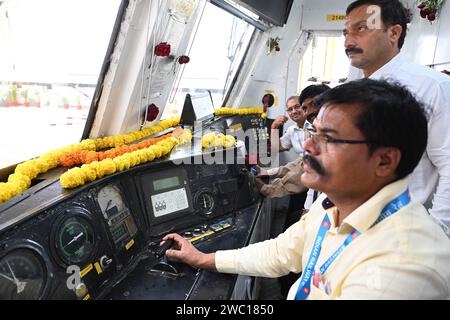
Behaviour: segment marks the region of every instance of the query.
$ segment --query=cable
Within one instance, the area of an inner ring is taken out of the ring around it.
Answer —
[[[144,102],[143,91],[144,83],[146,75],[145,76],[146,62],[145,64],[146,58],[146,54],[148,49],[148,45],[147,43],[149,39],[150,20],[151,14],[151,4],[149,4],[148,15],[148,20],[146,36],[145,41],[145,47],[143,63],[142,68],[142,77],[140,93],[140,100]],[[139,100],[138,106],[140,106],[137,113],[137,118],[138,126],[142,127],[145,123],[147,116],[148,108],[146,108],[146,103],[144,104],[145,112],[144,118],[141,124],[140,116],[142,108],[141,102]],[[150,60],[152,60],[153,55],[153,51],[151,51],[150,56]],[[150,68],[150,72],[149,81],[150,81],[151,74],[151,70]],[[158,16],[159,14],[159,4],[158,6]]]

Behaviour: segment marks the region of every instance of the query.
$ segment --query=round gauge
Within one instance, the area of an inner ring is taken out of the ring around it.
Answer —
[[[215,205],[215,202],[213,194],[209,192],[203,191],[198,194],[195,198],[195,202],[196,208],[201,212],[199,213],[206,214],[211,213]]]
[[[0,259],[0,300],[36,300],[42,298],[46,281],[46,269],[41,257],[33,251],[28,249],[18,249],[12,251]]]
[[[105,218],[108,219],[118,213],[123,211],[125,209],[125,205],[122,198],[121,193],[118,187],[114,185],[107,185],[100,190],[97,195],[98,203]]]
[[[85,218],[78,216],[74,216],[64,219],[57,229],[55,242],[57,250],[60,257],[65,262],[69,264],[81,264],[90,258],[94,250],[94,242],[95,236],[92,224]]]

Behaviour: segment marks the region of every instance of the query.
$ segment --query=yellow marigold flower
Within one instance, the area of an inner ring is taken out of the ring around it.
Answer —
[[[171,151],[173,147],[172,145],[165,144],[161,144],[160,147],[162,151],[162,156],[166,155],[171,152]]]
[[[24,190],[30,187],[31,183],[31,179],[27,176],[20,173],[13,173],[15,174],[11,174],[8,178],[8,182],[17,182],[24,186]]]
[[[134,153],[136,152],[131,152],[130,154],[129,152],[130,162],[130,167],[133,167],[141,163],[139,161],[139,157]]]
[[[117,171],[121,171],[125,170],[125,164],[123,159],[123,155],[117,157],[116,156],[113,160],[115,164],[116,168]]]
[[[131,166],[131,161],[129,153],[127,153],[121,156],[124,158],[122,160],[124,164],[124,166],[126,170],[130,168]]]
[[[16,167],[15,172],[23,174],[27,176],[31,179],[34,179],[39,173],[38,169],[34,164],[29,161],[27,161],[25,162],[20,164]]]
[[[236,141],[234,137],[230,135],[226,135],[225,138],[224,146],[227,148],[233,147],[236,143]]]
[[[11,188],[11,184],[9,183],[0,182],[0,203],[2,203],[8,200],[14,196],[14,195]]]
[[[214,132],[210,132],[208,133],[207,133],[202,137],[201,142],[203,148],[206,148],[213,144],[216,139],[217,138],[215,133]]]
[[[183,137],[180,139],[178,139],[174,137],[169,138],[168,141],[169,139],[172,143],[174,147],[175,146],[180,143],[189,142],[192,140],[192,134],[188,129],[188,131],[185,136],[183,133],[180,137]]]
[[[94,161],[89,164],[93,170],[94,169],[96,171],[97,179],[102,178],[104,175],[104,173],[100,165],[100,162],[98,161]]]
[[[266,113],[262,113],[261,116],[262,119],[266,119],[267,118],[267,114]]]
[[[213,141],[212,146],[217,148],[218,147],[223,147],[225,142],[225,135],[221,133],[220,133],[215,137],[217,138]]]
[[[40,157],[40,159],[46,162],[49,169],[57,167],[58,163],[58,157],[53,154],[44,154],[44,155]]]
[[[236,108],[222,107],[224,108],[215,109],[215,114],[218,115],[244,115],[261,113],[263,112],[263,108]]]
[[[119,135],[115,136],[113,140],[114,140],[114,147],[118,147],[123,145],[125,144],[124,137],[122,135]]]
[[[13,195],[11,196],[14,196],[21,193],[27,189],[28,187],[21,181],[15,181],[13,182],[8,182],[9,186],[10,189]]]
[[[140,150],[136,151],[136,152],[140,160],[141,165],[143,163],[144,163],[148,162],[148,158],[149,159],[146,152],[143,150]]]
[[[60,181],[61,185],[65,188],[73,188],[84,184],[85,183],[83,170],[80,168],[76,167],[69,170],[62,175],[61,174]]]
[[[128,135],[124,135],[123,139],[125,144],[128,144],[136,140],[134,137],[134,135],[130,134]]]
[[[145,149],[144,150],[147,155],[148,161],[153,161],[155,158],[155,152],[154,154],[153,150],[150,149],[150,147]]]
[[[108,158],[99,162],[99,165],[104,174],[102,175],[110,175],[116,172],[116,167],[114,162],[112,159]]]
[[[82,150],[86,150],[93,151],[97,148],[96,147],[94,140],[90,139],[86,139],[80,142],[81,151]]]
[[[50,167],[47,162],[39,157],[39,158],[31,160],[32,164],[37,168],[38,172],[38,174],[47,172],[50,168]]]
[[[155,158],[157,158],[161,157],[162,151],[160,147],[156,144],[154,145],[149,147],[153,152],[155,156]]]
[[[87,183],[88,182],[96,180],[97,176],[96,171],[90,164],[83,164],[81,167],[82,171],[83,170],[84,175],[84,179]]]

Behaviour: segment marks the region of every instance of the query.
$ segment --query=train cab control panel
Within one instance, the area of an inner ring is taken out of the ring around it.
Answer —
[[[177,164],[168,159],[143,165],[101,179],[84,186],[71,190],[62,189],[58,179],[59,174],[49,174],[46,182],[31,187],[23,197],[0,206],[0,299],[126,299],[125,291],[131,291],[129,297],[142,292],[139,286],[133,287],[133,281],[143,276],[140,272],[143,261],[152,260],[146,267],[160,265],[161,253],[156,255],[160,239],[169,232],[178,232],[207,251],[246,245],[252,225],[258,213],[260,200],[255,190],[252,178],[244,164]],[[178,292],[175,296],[183,295],[193,288],[193,283],[199,283],[198,274],[185,266],[178,268],[184,272],[171,272],[177,274],[178,284],[170,289]],[[154,292],[145,298],[156,299],[168,294],[164,274],[160,270],[139,285],[153,286]]]

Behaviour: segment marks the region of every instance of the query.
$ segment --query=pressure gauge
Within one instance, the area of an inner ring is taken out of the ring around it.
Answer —
[[[211,214],[215,206],[215,200],[214,196],[211,192],[207,191],[202,191],[198,193],[197,193],[195,197],[195,204],[196,208],[200,214],[208,215]]]
[[[123,212],[124,209],[126,209],[121,193],[118,187],[114,185],[108,185],[99,190],[97,199],[100,207],[105,219],[109,219],[119,213]]]

